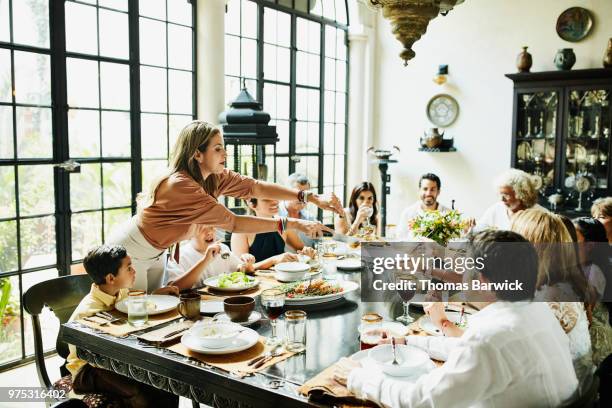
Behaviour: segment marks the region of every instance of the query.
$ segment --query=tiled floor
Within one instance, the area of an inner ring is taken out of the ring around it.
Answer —
[[[9,387],[13,386],[26,387],[35,387],[39,386],[35,363],[30,364],[6,371],[0,373],[0,387]],[[58,355],[52,355],[46,359],[46,364],[50,378],[53,380],[60,378],[59,366],[64,362]],[[4,402],[0,401],[0,408],[42,408],[46,406],[43,402],[34,403],[33,402],[27,403],[22,402],[14,403]],[[192,402],[184,398],[180,398],[179,408],[192,408]]]

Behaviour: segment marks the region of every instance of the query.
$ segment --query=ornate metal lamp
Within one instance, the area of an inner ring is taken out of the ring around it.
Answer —
[[[387,173],[389,164],[393,163],[397,163],[397,160],[391,158],[393,151],[381,149],[375,149],[372,147],[368,148],[366,152],[372,154],[375,158],[369,162],[372,164],[377,164],[380,171],[382,186],[380,215],[381,213],[381,227],[382,235],[385,236],[386,232],[386,207],[387,195],[390,194],[390,187],[386,184],[391,182],[391,176]],[[393,145],[393,149],[400,153],[399,147]]]
[[[391,22],[392,26],[392,31],[395,36],[402,44],[405,47],[399,56],[404,60],[404,65],[407,65],[409,60],[415,56],[415,52],[412,49],[413,44],[425,33],[429,22],[440,14],[444,16],[457,5],[461,4],[465,0],[368,0],[372,5],[382,8],[383,16]]]
[[[243,83],[243,88],[237,97],[230,105],[229,109],[219,114],[219,121],[222,126],[225,143],[228,149],[228,167],[237,172],[263,180],[267,180],[267,170],[265,150],[265,145],[272,145],[275,153],[277,138],[276,126],[269,126],[270,115],[262,110],[261,104],[252,97],[246,88],[246,84]],[[238,210],[241,205],[240,200],[234,199],[234,210]]]

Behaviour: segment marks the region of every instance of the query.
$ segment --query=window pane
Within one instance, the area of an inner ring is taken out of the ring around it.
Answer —
[[[72,107],[86,107],[99,108],[98,67],[98,62],[72,58],[67,58],[67,86],[68,104]]]
[[[17,249],[17,238],[16,221],[6,221],[4,222],[0,222],[0,246],[3,250],[0,250],[0,272],[10,272],[18,269],[17,262],[18,262]],[[2,282],[2,278],[0,278],[0,282]]]
[[[166,66],[166,24],[164,23],[144,18],[140,18],[140,63],[161,66]]]
[[[279,119],[289,119],[289,107],[290,103],[289,90],[289,86],[269,84],[267,83],[264,87],[264,110],[270,114],[272,118]]]
[[[169,1],[168,4],[168,21],[179,23],[185,25],[192,26],[192,6],[190,2],[186,1]]]
[[[242,50],[241,60],[242,76],[249,78],[257,78],[257,44],[256,40],[246,39],[243,38],[241,42]]]
[[[346,24],[347,22],[346,9],[346,5],[345,0],[335,0],[335,5],[336,21],[342,24]]]
[[[72,242],[72,259],[73,261],[82,259],[91,248],[101,244],[102,243],[101,236],[102,225],[101,212],[94,212],[92,213],[73,214],[71,218]]]
[[[344,92],[346,89],[346,63],[343,61],[337,61],[336,64],[336,89],[339,91]]]
[[[342,60],[346,60],[346,48],[345,35],[346,35],[344,30],[337,29],[336,31],[337,39],[337,46],[336,44],[337,52],[337,58]]]
[[[168,149],[167,143],[167,119],[166,115],[152,114],[141,114],[141,152],[142,158],[148,159],[151,158],[166,158]]]
[[[193,117],[190,115],[169,115],[169,148],[171,153],[180,132],[185,126],[193,120]]]
[[[0,49],[0,101],[5,102],[12,102],[12,90],[11,67],[11,62],[10,51],[6,49]]]
[[[10,289],[9,301],[5,309],[2,325],[0,328],[0,334],[1,338],[0,345],[0,363],[16,360],[22,358],[21,335],[20,293],[19,276],[13,276],[9,278],[0,278],[0,286],[4,287],[6,284]]]
[[[124,13],[100,9],[99,13],[100,27],[100,55],[125,59],[129,59],[129,42],[128,15]]]
[[[295,169],[296,171],[307,175],[312,184],[312,188],[315,189],[318,187],[318,164],[319,160],[318,157],[302,156],[300,162],[296,163]]]
[[[318,122],[296,122],[296,152],[303,153],[318,153],[319,149],[319,137]]]
[[[240,35],[240,1],[229,1],[226,5],[225,28],[225,32],[231,34]]]
[[[148,0],[144,1],[139,1],[139,11],[140,15],[146,16],[159,19],[166,20],[166,0]]]
[[[103,192],[104,208],[124,206],[129,206],[131,202],[131,167],[130,163],[104,163],[102,168],[103,172]]]
[[[163,173],[167,171],[167,160],[148,160],[146,161],[142,161],[142,183],[143,191],[147,191],[150,187],[152,181],[158,177]]]
[[[100,120],[98,111],[69,109],[68,113],[69,137],[69,151],[70,157],[100,157]]]
[[[192,44],[192,29],[175,25],[169,23],[168,28],[168,65],[171,67],[180,69],[193,70],[192,55],[193,51]]]
[[[336,84],[335,78],[336,74],[336,61],[333,59],[325,58],[325,89],[335,90]]]
[[[14,51],[15,75],[15,98],[16,102],[40,105],[51,105],[50,73],[50,57],[46,55],[26,52]]]
[[[12,1],[13,13],[13,39],[15,43],[36,46],[45,48],[49,48],[49,10],[48,1],[37,1]]]
[[[86,210],[99,209],[102,207],[101,200],[100,164],[96,163],[90,164],[82,164],[80,173],[70,173],[70,197],[71,209],[73,212]]]
[[[39,320],[41,327],[43,346],[44,351],[51,350],[55,348],[60,325],[59,320],[51,310],[45,306],[39,315]],[[22,277],[22,292],[24,292],[37,283],[58,277],[58,270],[54,268],[46,270],[26,273]],[[32,327],[32,321],[30,315],[24,311],[24,329],[25,337],[26,355],[32,355],[34,352],[34,337]]]
[[[24,219],[20,220],[21,236],[21,269],[26,269],[49,265],[57,264],[56,253],[55,224],[55,216],[47,216],[38,218]]]
[[[296,93],[296,116],[298,120],[319,121],[319,91],[301,88],[297,88]]]
[[[112,112],[102,111],[102,125],[101,129],[102,135],[102,155],[105,157],[131,157],[131,144],[130,117],[128,112]]]
[[[173,113],[178,113],[191,114],[193,110],[192,89],[192,72],[169,70],[169,111]]]
[[[55,209],[54,202],[53,166],[49,165],[34,165],[30,166],[18,166],[19,199],[20,213],[23,216],[53,213]]]
[[[50,108],[38,108],[16,107],[16,112],[17,118],[16,122],[17,132],[17,149],[19,158],[50,158],[53,156],[52,145],[52,132],[51,115],[52,113]]]
[[[108,7],[111,8],[124,11],[128,11],[128,4],[127,0],[99,0],[98,2],[100,6]]]
[[[325,30],[325,56],[331,58],[335,58],[336,54],[336,29],[332,26],[326,25]]]
[[[126,222],[131,216],[131,209],[127,208],[128,209],[124,209],[110,210],[104,211],[104,235],[106,240],[121,224]]]
[[[227,35],[225,37],[225,74],[227,75],[240,76],[240,38]]]
[[[336,109],[335,122],[338,123],[344,123],[345,121],[346,114],[345,95],[341,93],[336,93]]]
[[[251,1],[242,0],[242,11],[241,22],[242,36],[247,37],[253,38],[257,38],[257,4]]]
[[[278,61],[277,56],[277,47],[269,44],[264,44],[264,79],[277,80],[277,65]]]
[[[335,177],[334,175],[335,184],[343,184],[344,182],[344,155],[337,155],[335,156],[334,165],[334,169]]]
[[[289,121],[280,120],[276,120],[275,123],[279,141],[277,143],[276,147],[277,153],[281,154],[289,152]]]
[[[141,107],[142,111],[159,112],[167,112],[167,99],[166,70],[164,69],[148,67],[141,67],[141,74],[140,78],[141,86]]]
[[[101,84],[101,102],[102,108],[130,110],[130,93],[129,70],[129,66],[125,64],[118,64],[102,62],[100,66],[101,74],[100,78]]]
[[[320,56],[310,54],[299,51],[296,54],[296,65],[301,68],[296,73],[296,81],[298,84],[314,86],[319,86],[320,68]]]
[[[0,166],[0,218],[8,218],[15,217],[15,191],[14,168],[13,166]]]
[[[11,106],[0,106],[0,159],[13,158],[14,156],[13,124],[13,114]]]
[[[297,31],[296,44],[298,49],[318,54],[320,53],[320,33],[321,25],[318,23],[306,20],[301,18],[297,18]]]
[[[346,154],[345,147],[345,125],[343,124],[339,124],[335,125],[335,153],[338,154]]]
[[[325,97],[324,104],[324,122],[334,122],[335,116],[335,92],[326,91],[324,97]]]
[[[98,53],[97,42],[97,28],[96,8],[93,6],[84,5],[71,2],[65,2],[66,36],[66,50],[69,52],[75,52],[94,55]]]
[[[323,16],[332,20],[335,20],[335,9],[334,0],[323,0]]]
[[[9,0],[0,0],[0,41],[6,42],[10,42],[10,27],[9,4]]]
[[[283,185],[288,185],[289,165],[289,157],[276,157],[276,166],[275,171],[276,179],[276,183]]]
[[[334,156],[329,154],[325,154],[327,155],[324,155],[324,162],[326,171],[325,171],[323,176],[324,178],[323,182],[325,187],[333,186],[334,182],[334,170],[333,172],[334,164]]]

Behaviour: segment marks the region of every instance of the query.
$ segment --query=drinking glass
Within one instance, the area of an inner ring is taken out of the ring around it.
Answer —
[[[305,311],[297,310],[293,310],[285,312],[286,338],[286,344],[285,348],[289,351],[296,352],[296,353],[304,351],[306,348],[306,321],[307,315]]]
[[[399,316],[396,320],[403,323],[408,324],[414,322],[414,318],[409,315],[409,309],[410,301],[415,295],[418,281],[415,275],[409,274],[404,274],[395,276],[395,282],[398,286],[396,289],[401,298],[403,302],[403,315]],[[407,285],[412,285],[410,287]]]
[[[379,343],[382,338],[382,327],[383,317],[376,313],[365,313],[361,319],[361,324],[359,328],[360,338],[360,350],[366,350],[375,346]]]
[[[147,297],[145,292],[141,291],[134,291],[129,293],[128,298],[128,323],[135,327],[141,327],[145,325],[148,320],[147,303]]]
[[[277,336],[276,329],[277,324],[276,319],[282,314],[285,303],[285,293],[279,289],[272,288],[272,289],[263,290],[260,296],[261,304],[265,313],[270,321],[272,332],[266,341],[266,345],[274,345],[278,344],[280,340]]]
[[[373,214],[373,207],[367,206],[366,205],[364,211],[366,215],[366,217],[365,221],[362,226],[365,235],[371,233],[372,229],[372,225],[370,222],[370,218]]]

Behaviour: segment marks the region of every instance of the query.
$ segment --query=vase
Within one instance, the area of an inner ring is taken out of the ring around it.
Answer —
[[[517,55],[516,65],[517,67],[519,72],[523,73],[524,72],[530,72],[530,68],[532,67],[532,58],[531,54],[527,52],[527,46],[522,47],[523,51]]]
[[[603,64],[604,68],[612,68],[612,38],[610,38],[608,42],[608,45],[604,55]]]
[[[560,70],[570,70],[576,62],[576,57],[573,51],[573,49],[569,48],[565,48],[563,49],[559,49],[554,59],[555,66]]]

